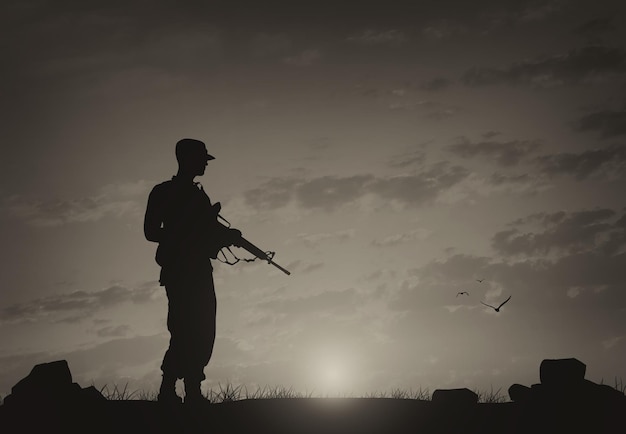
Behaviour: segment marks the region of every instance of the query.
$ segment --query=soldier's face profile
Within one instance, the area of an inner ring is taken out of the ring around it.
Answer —
[[[209,160],[209,155],[205,147],[203,148],[197,148],[192,150],[188,150],[181,161],[186,170],[192,173],[196,176],[200,176],[204,174],[207,165]]]

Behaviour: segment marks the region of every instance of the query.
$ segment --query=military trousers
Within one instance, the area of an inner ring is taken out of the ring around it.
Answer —
[[[165,285],[168,301],[168,309],[167,326],[170,333],[170,341],[161,366],[164,375],[194,382],[199,382],[205,379],[204,368],[208,363],[212,355],[216,334],[216,298],[213,278],[211,270],[207,272],[187,274],[178,278],[169,278]]]

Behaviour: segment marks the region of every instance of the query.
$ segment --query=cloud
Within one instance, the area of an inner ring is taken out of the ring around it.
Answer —
[[[53,295],[7,306],[0,310],[0,322],[33,322],[49,319],[59,322],[78,322],[91,316],[99,310],[104,309],[123,303],[130,302],[138,304],[150,302],[155,293],[161,289],[155,283],[149,283],[132,289],[119,285],[114,285],[98,291],[89,292],[85,291],[76,291],[68,293]]]
[[[520,22],[533,22],[542,21],[558,13],[562,8],[562,0],[550,0],[552,1],[547,1],[542,4],[540,3],[531,5],[522,10],[518,18]]]
[[[426,152],[420,149],[421,150],[412,151],[397,155],[392,157],[388,164],[391,168],[405,168],[409,166],[415,165],[420,166],[425,163],[427,154]]]
[[[460,142],[446,147],[448,151],[463,158],[473,158],[479,156],[484,156],[494,160],[501,166],[510,167],[518,164],[521,160],[537,150],[541,146],[538,142],[530,141],[515,140],[506,142],[489,141],[485,141],[473,143],[466,138],[461,138]]]
[[[273,178],[266,182],[259,188],[249,190],[244,193],[244,200],[251,206],[257,208],[272,209],[286,206],[291,201],[294,191],[301,181],[293,178]]]
[[[575,123],[575,128],[580,131],[596,131],[600,132],[602,138],[609,138],[626,134],[626,109],[620,110],[606,110],[594,112],[583,116]]]
[[[614,29],[612,22],[612,18],[608,17],[601,18],[593,18],[585,22],[573,29],[573,33],[584,37],[590,43],[597,43],[601,41],[604,34]]]
[[[303,274],[311,273],[320,269],[324,267],[325,264],[321,262],[316,262],[318,263],[312,263],[304,267],[300,272]]]
[[[357,305],[361,303],[359,294],[353,289],[349,289],[338,291],[327,291],[311,296],[269,301],[257,305],[260,309],[297,316],[304,314],[321,313],[328,315],[347,314],[353,312]]]
[[[461,110],[459,107],[428,100],[419,100],[417,101],[396,101],[389,104],[389,109],[393,111],[421,111],[424,117],[432,119],[439,120],[456,115]]]
[[[499,131],[495,131],[491,130],[493,131],[488,131],[483,134],[482,136],[487,139],[490,139],[497,136],[503,134]]]
[[[393,29],[382,31],[377,31],[372,29],[368,29],[360,33],[349,36],[346,40],[350,42],[354,42],[367,45],[398,45],[407,41],[408,39],[404,32]]]
[[[506,175],[499,172],[495,172],[488,178],[488,182],[492,185],[496,187],[505,186],[510,186],[517,185],[523,188],[532,186],[537,187],[537,178],[527,173],[519,175]]]
[[[436,77],[421,84],[419,88],[428,91],[438,91],[443,90],[448,88],[452,85],[452,81],[444,77]]]
[[[593,175],[601,177],[607,177],[617,173],[623,173],[626,168],[626,146],[622,145],[614,145],[604,148],[588,150],[579,153],[564,153],[550,154],[536,157],[533,161],[534,165],[538,168],[541,173],[551,177],[559,175],[568,175],[572,176],[579,181],[582,181]]]
[[[443,40],[452,38],[452,37],[465,32],[466,28],[463,26],[444,19],[432,23],[424,27],[421,32],[424,37],[431,40]]]
[[[443,193],[468,177],[470,173],[465,168],[443,162],[439,162],[414,173],[388,177],[376,177],[372,175],[356,175],[347,177],[327,176],[310,179],[282,178],[273,178],[260,187],[244,192],[244,199],[249,206],[264,209],[273,209],[286,206],[293,202],[306,209],[320,209],[330,212],[355,201],[367,195],[375,195],[387,200],[394,200],[409,206],[421,206],[436,200]]]
[[[573,324],[582,324],[586,321],[592,321],[600,334],[612,330],[619,335],[626,333],[626,329],[621,319],[626,300],[623,284],[626,278],[626,237],[624,229],[613,222],[615,212],[609,208],[567,213],[539,213],[520,220],[517,224],[529,224],[548,225],[543,231],[526,232],[536,237],[523,237],[518,241],[509,237],[514,231],[501,231],[492,237],[498,256],[493,257],[456,254],[442,260],[436,260],[407,272],[412,279],[402,282],[399,290],[393,292],[389,300],[389,309],[405,312],[417,312],[421,315],[432,316],[431,311],[460,302],[454,298],[457,291],[468,291],[471,295],[462,302],[466,305],[478,305],[479,300],[501,300],[507,294],[513,296],[509,311],[521,323],[527,324],[529,315],[544,325],[535,324],[540,328],[549,324],[556,325],[567,318],[568,323],[562,325],[567,336],[576,335],[576,331],[570,328]],[[478,277],[486,279],[481,285],[474,281]],[[554,320],[554,312],[559,312],[558,320]],[[559,256],[549,255],[556,251]],[[583,325],[578,332],[584,332]],[[525,235],[520,230],[516,234]]]
[[[258,33],[252,36],[250,43],[250,48],[253,56],[258,57],[267,57],[281,55],[288,51],[293,46],[290,38],[283,34],[275,34],[265,33]]]
[[[145,200],[144,196],[149,190],[149,183],[143,179],[136,182],[104,185],[98,193],[88,197],[73,199],[52,198],[48,199],[33,199],[18,194],[3,198],[3,207],[10,215],[22,219],[28,223],[36,226],[53,227],[76,223],[95,222],[107,217],[120,218],[126,216],[138,218],[142,215]]]
[[[130,332],[131,328],[129,325],[120,325],[118,326],[108,326],[97,330],[96,335],[100,337],[124,337]]]
[[[321,51],[318,49],[307,49],[297,54],[284,58],[284,63],[294,66],[301,67],[305,67],[310,66],[316,63],[321,59],[322,55]]]
[[[306,208],[321,208],[329,211],[337,208],[343,204],[356,200],[367,192],[367,187],[373,178],[371,175],[357,175],[349,177],[337,177],[327,176],[310,180],[301,184],[295,192],[296,198],[300,205]]]
[[[468,70],[462,77],[462,81],[465,85],[474,87],[501,84],[528,86],[536,88],[545,88],[566,85],[576,85],[606,79],[616,74],[623,75],[626,71],[626,52],[620,48],[613,48],[602,46],[589,46],[579,49],[574,49],[566,53],[532,60],[526,60],[501,68],[475,67]]]
[[[626,231],[616,223],[612,221],[617,213],[613,210],[604,208],[566,213],[562,211],[551,213],[537,213],[509,224],[512,228],[496,233],[492,238],[492,247],[500,254],[507,257],[521,255],[527,257],[539,255],[546,256],[552,253],[572,255],[587,252],[603,252],[607,255],[618,254],[626,245]],[[522,232],[519,227],[538,223],[541,227],[541,232]]]
[[[305,245],[311,247],[316,246],[325,241],[329,240],[335,242],[344,242],[354,238],[355,234],[355,229],[347,229],[349,230],[344,230],[327,233],[305,234],[307,233],[298,234],[297,237],[298,239],[303,241]]]
[[[377,239],[372,241],[371,245],[378,247],[383,247],[394,246],[405,243],[418,240],[423,240],[428,237],[431,233],[431,231],[426,229],[417,229],[405,233],[393,234],[385,237],[379,240]]]

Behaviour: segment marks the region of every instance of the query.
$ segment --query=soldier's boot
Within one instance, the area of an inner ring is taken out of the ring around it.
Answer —
[[[185,388],[185,396],[184,403],[187,405],[198,405],[209,404],[211,403],[210,399],[209,399],[202,394],[200,386],[201,380],[197,380],[189,379],[185,378],[184,382]]]
[[[162,382],[161,384],[159,393],[157,398],[158,402],[168,404],[182,404],[182,399],[176,393],[175,387],[177,378],[174,376],[167,374],[163,374]]]

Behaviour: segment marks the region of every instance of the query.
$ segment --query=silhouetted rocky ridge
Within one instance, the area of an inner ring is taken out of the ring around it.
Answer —
[[[626,395],[610,386],[597,384],[585,379],[586,365],[575,358],[543,361],[540,366],[540,383],[529,386],[514,384],[508,390],[512,402],[500,403],[479,403],[477,393],[465,388],[435,390],[430,401],[386,398],[279,398],[242,400],[201,406],[167,405],[153,401],[128,400],[130,401],[108,400],[93,386],[83,388],[73,381],[67,362],[63,360],[36,365],[29,374],[15,385],[0,407],[0,428],[3,432],[38,433],[190,433],[292,433],[296,434],[321,433],[353,434],[366,433],[472,433],[512,433],[623,433],[623,417],[626,413]]]

